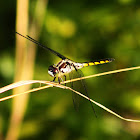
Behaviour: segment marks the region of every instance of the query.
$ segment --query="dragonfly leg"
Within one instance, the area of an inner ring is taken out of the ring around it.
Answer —
[[[58,77],[58,81],[60,85],[60,77]]]
[[[54,77],[53,82],[55,81],[56,77]]]
[[[72,64],[73,68],[74,66],[75,71],[77,71],[77,69],[73,63]]]
[[[59,85],[61,81],[64,82],[62,78],[60,77],[58,77],[58,79]]]
[[[64,75],[65,79],[66,82],[66,76],[66,75]],[[66,84],[65,82],[65,87],[66,85]]]

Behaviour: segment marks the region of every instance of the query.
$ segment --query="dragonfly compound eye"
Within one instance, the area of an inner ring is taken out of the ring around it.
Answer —
[[[48,72],[50,76],[55,77],[55,76],[58,72],[57,68],[53,66],[50,66],[48,70]]]

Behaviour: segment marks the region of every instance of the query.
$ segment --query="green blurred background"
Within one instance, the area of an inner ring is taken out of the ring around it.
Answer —
[[[71,59],[78,62],[85,62],[105,58],[115,58],[115,61],[109,64],[88,67],[82,69],[85,76],[101,72],[140,65],[140,1],[136,0],[118,0],[114,1],[108,0],[104,1],[90,0],[67,0],[69,1],[61,0],[50,0],[47,6],[44,20],[39,39],[40,42],[61,53]],[[51,88],[45,90],[39,91],[35,93],[31,93],[28,104],[22,124],[18,139],[23,140],[36,140],[40,139],[55,140],[88,140],[95,139],[100,140],[104,139],[109,140],[125,140],[140,140],[140,124],[137,123],[127,122],[121,120],[94,105],[97,116],[96,118],[89,103],[84,99],[80,99],[80,105],[79,110],[77,113],[74,108],[70,91],[56,88]],[[140,119],[140,70],[133,70],[135,71],[124,72],[116,74],[88,79],[86,81],[89,93],[91,98],[123,116],[127,118],[136,119]],[[1,1],[0,15],[1,19],[0,28],[0,38],[1,42],[0,49],[0,88],[13,82],[15,69],[15,34],[16,8],[16,1],[6,0],[8,1]],[[38,47],[36,57],[34,72],[34,79],[39,80],[52,80],[52,77],[49,76],[47,72],[50,65],[57,63],[60,59],[54,55]],[[6,137],[10,119],[12,99],[0,103],[0,139]],[[31,22],[37,0],[31,0],[29,4],[29,22]],[[12,94],[11,91],[1,95],[0,97],[3,97]],[[39,87],[39,84],[34,86]]]

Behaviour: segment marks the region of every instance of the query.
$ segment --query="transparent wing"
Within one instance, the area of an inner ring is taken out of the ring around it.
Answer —
[[[66,57],[59,53],[54,50],[53,50],[50,48],[44,45],[43,45],[31,37],[27,35],[28,36],[25,36],[17,32],[16,31],[17,34],[29,40],[30,41],[31,41],[36,44],[40,47],[45,48],[43,49],[48,50],[54,54],[62,59],[66,59]]]
[[[79,109],[79,96],[73,92],[72,93],[72,98],[74,107],[77,112]],[[77,82],[71,82],[70,85],[72,89],[77,90],[79,91],[79,87],[78,84],[79,86],[78,82],[80,81],[75,81]],[[69,78],[70,80],[76,78],[80,77],[78,76],[76,71],[71,71],[73,72],[69,73]]]
[[[86,81],[82,79],[80,81],[72,82],[71,84],[72,88],[80,92],[85,95],[89,98],[89,101],[91,105],[93,111],[94,111],[96,117],[96,114],[92,104],[90,101],[90,98],[87,90]],[[79,110],[79,101],[80,99],[79,98],[80,96],[74,93],[72,93],[72,97],[74,106],[77,111]],[[79,78],[84,76],[81,70],[77,69],[79,70],[75,69],[77,70],[71,72],[70,74],[70,78],[72,79],[75,78]]]

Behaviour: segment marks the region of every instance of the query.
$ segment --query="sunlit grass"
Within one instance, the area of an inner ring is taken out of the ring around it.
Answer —
[[[1,98],[0,101],[3,101],[8,99],[13,98],[17,96],[33,92],[44,89],[51,87],[57,87],[59,88],[66,89],[70,90],[84,98],[91,101],[93,103],[103,109],[119,118],[126,121],[136,122],[140,122],[140,120],[138,120],[128,119],[121,116],[111,110],[99,103],[93,100],[79,92],[69,87],[62,85],[61,84],[63,84],[72,82],[77,81],[83,79],[84,79],[100,76],[111,74],[122,72],[133,70],[140,69],[140,66],[136,66],[138,67],[134,67],[122,69],[106,72],[92,75],[79,78],[69,80],[65,81],[60,84],[58,83],[51,82],[49,81],[33,80],[21,81],[11,84],[0,89],[0,93],[2,93],[15,88],[21,86],[29,84],[38,83],[47,84],[47,86],[44,86],[37,88],[32,89],[25,92],[20,93]]]

